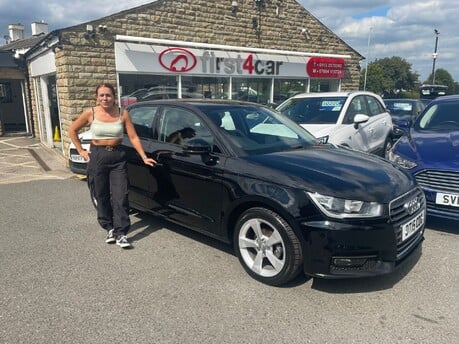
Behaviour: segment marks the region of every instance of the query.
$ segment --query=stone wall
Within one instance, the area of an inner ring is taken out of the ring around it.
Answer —
[[[231,1],[223,0],[212,1],[196,0],[159,0],[155,2],[141,6],[87,23],[61,30],[60,48],[56,50],[57,86],[58,90],[63,139],[65,153],[70,142],[67,132],[72,121],[87,107],[95,105],[95,87],[102,82],[117,83],[114,50],[114,42],[116,34],[141,37],[260,48],[327,54],[342,54],[351,55],[352,59],[346,59],[345,77],[342,81],[342,90],[358,89],[360,72],[358,63],[362,57],[294,0],[265,0],[265,7],[257,8],[255,0],[238,1],[238,10],[234,14],[231,10]],[[86,24],[92,24],[96,32],[94,37],[85,37]],[[107,26],[107,32],[98,32],[99,25]]]

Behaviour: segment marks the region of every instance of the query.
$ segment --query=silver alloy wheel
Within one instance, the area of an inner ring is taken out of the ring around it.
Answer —
[[[248,268],[258,275],[264,277],[273,277],[280,273],[286,264],[285,245],[281,235],[277,229],[268,222],[260,218],[251,218],[242,225],[238,237],[239,248],[241,256]]]

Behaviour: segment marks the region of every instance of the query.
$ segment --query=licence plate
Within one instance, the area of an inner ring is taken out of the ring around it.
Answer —
[[[410,237],[421,228],[424,223],[424,212],[422,212],[413,219],[406,223],[401,226],[402,230],[402,241],[404,241]]]
[[[455,207],[459,207],[459,195],[457,194],[453,194],[437,193],[436,196],[436,204],[438,204]]]
[[[86,162],[82,156],[80,155],[76,155],[72,154],[71,156],[71,160],[74,162],[79,162],[81,163]]]

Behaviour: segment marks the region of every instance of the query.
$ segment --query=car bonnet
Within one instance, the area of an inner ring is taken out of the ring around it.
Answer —
[[[440,168],[449,166],[459,170],[459,131],[441,132],[427,131],[429,132],[421,132],[411,130],[411,140],[406,139],[403,143],[406,145],[411,143],[410,147],[415,155],[417,161],[422,161],[424,165]]]
[[[258,171],[258,178],[262,178],[294,188],[341,198],[386,203],[414,187],[415,183],[414,179],[406,172],[377,156],[327,145],[291,151],[279,152],[247,157],[246,159],[253,163],[259,165],[255,168],[248,166],[247,173],[254,173],[250,171]]]

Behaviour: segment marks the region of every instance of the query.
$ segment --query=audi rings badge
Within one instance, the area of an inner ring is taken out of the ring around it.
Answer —
[[[404,204],[404,208],[407,214],[411,215],[421,208],[421,200],[417,197],[410,200]]]
[[[186,49],[176,47],[174,48],[169,48],[163,51],[159,56],[159,62],[163,68],[173,72],[186,72],[192,70],[196,66],[197,62],[196,56],[193,53]]]

